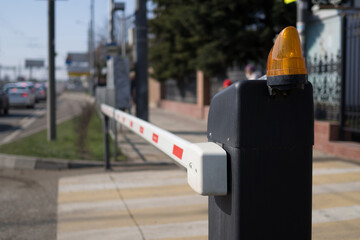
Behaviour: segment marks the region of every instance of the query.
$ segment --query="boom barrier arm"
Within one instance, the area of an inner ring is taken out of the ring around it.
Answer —
[[[187,177],[188,183],[192,188],[193,190],[202,195],[227,195],[227,156],[225,150],[215,143],[211,142],[199,143],[192,143],[177,136],[148,122],[133,116],[120,110],[114,108],[105,104],[101,104],[101,109],[102,113],[118,122],[146,140],[147,141],[166,154],[178,163],[187,169]]]

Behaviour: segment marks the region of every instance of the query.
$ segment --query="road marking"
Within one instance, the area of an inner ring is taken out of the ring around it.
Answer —
[[[356,205],[360,203],[360,192],[358,191],[356,192],[348,192],[336,193],[338,192],[332,193],[316,195],[313,195],[313,203],[312,205],[313,209],[322,209],[326,208],[343,207],[349,206]]]
[[[130,209],[143,209],[150,208],[169,207],[173,206],[174,207],[178,206],[191,205],[198,205],[202,204],[207,207],[208,201],[208,197],[204,196],[196,195],[183,195],[181,196],[173,196],[161,197],[149,198],[133,199],[127,200],[126,198],[126,203]]]
[[[86,175],[75,177],[63,178],[59,181],[58,210],[58,240],[83,239],[91,240],[100,239],[142,239],[139,228],[144,235],[146,239],[155,239],[159,240],[172,239],[190,239],[194,240],[207,239],[208,226],[207,217],[207,197],[195,195],[186,183],[186,173],[178,170],[170,171],[153,171],[116,173]],[[360,222],[360,181],[357,176],[360,168],[355,166],[351,168],[342,166],[337,169],[327,167],[314,169],[314,181],[317,185],[313,185],[313,203],[314,208],[312,216],[315,232],[314,236],[320,235],[320,229],[327,224],[332,224],[333,228],[327,227],[326,231],[330,232],[334,231],[337,237],[330,240],[344,239],[344,233],[351,234],[353,228],[356,233]],[[338,228],[347,221],[353,221],[352,225],[348,228],[348,232]],[[133,222],[126,213],[127,207],[139,226],[135,226]],[[324,234],[323,238],[314,237],[314,240],[329,239]],[[115,181],[109,184],[108,178],[109,174]],[[121,198],[115,192],[116,188],[121,194]],[[347,239],[358,239],[358,234],[356,237]]]
[[[78,214],[74,214],[74,213],[66,215],[60,215],[58,218],[58,232],[85,231],[89,229],[101,229],[123,227],[134,226],[129,215],[127,211],[111,211],[107,212],[91,212],[87,214],[82,213]],[[106,239],[105,237],[101,239]]]
[[[33,116],[31,117],[26,117],[20,121],[20,129],[16,130],[10,134],[5,137],[0,144],[3,144],[8,143],[12,141],[21,133],[33,123],[40,117],[44,114],[45,114],[45,109],[40,109],[42,110],[37,110],[32,113]]]
[[[123,202],[118,200],[119,199],[107,201],[93,202],[73,202],[60,204],[58,207],[58,216],[64,215],[67,214],[86,213],[90,211],[121,211],[126,210],[124,205]]]
[[[354,220],[340,221],[334,222],[330,222],[313,224],[312,231],[312,239],[315,240],[359,240],[360,232],[360,219],[356,219]]]
[[[359,182],[339,183],[328,184],[316,185],[313,186],[313,194],[319,194],[334,193],[349,192],[360,191],[360,180]]]
[[[126,203],[130,209],[144,209],[149,208],[168,207],[175,206],[192,205],[196,205],[203,204],[207,206],[208,198],[204,196],[194,195],[184,195],[182,196],[161,197],[134,199],[126,200]],[[58,210],[59,214],[71,212],[81,212],[94,211],[94,209],[101,209],[102,211],[119,210],[125,210],[125,206],[119,201],[104,201],[100,202],[87,202],[69,203],[61,204]]]
[[[93,202],[106,201],[116,199],[118,199],[118,195],[116,189],[112,189],[110,190],[104,190],[92,191],[76,192],[72,192],[62,193],[58,195],[58,203],[61,204],[66,203],[87,202]]]
[[[207,206],[208,198],[204,196],[194,195],[185,195],[181,196],[159,197],[148,198],[134,199],[126,200],[126,203],[130,209],[140,209],[163,207],[203,204]],[[89,202],[74,202],[64,203],[58,206],[58,214],[77,213],[85,213],[95,211],[119,211],[126,210],[124,205],[121,201],[117,200],[109,200],[111,201]]]
[[[312,216],[312,220],[313,224],[320,223],[332,222],[343,221],[347,220],[360,219],[360,205],[354,205],[356,206],[342,207],[332,208],[316,210],[313,210]]]
[[[205,219],[204,221],[196,221],[176,223],[165,224],[161,224],[146,226],[140,226],[145,236],[145,239],[170,239],[177,235],[180,239],[189,238],[207,235],[208,229],[208,223]],[[81,239],[93,240],[104,239],[111,240],[120,239],[143,240],[137,228],[135,227],[122,227],[120,228],[115,228],[101,229],[82,231],[70,232],[66,233],[58,232],[58,240]]]
[[[315,169],[313,170],[313,174],[314,176],[330,174],[338,174],[349,173],[353,173],[360,172],[360,167],[355,167],[351,168],[325,168]]]
[[[352,163],[347,162],[335,161],[326,161],[316,162],[317,161],[313,162],[313,167],[314,169],[321,168],[350,168],[358,166]]]
[[[357,172],[352,172],[352,173],[332,174],[322,175],[318,175],[313,177],[313,185],[327,184],[336,183],[356,182],[360,181],[360,174]]]
[[[185,185],[187,184],[185,176],[177,176],[179,175],[169,176],[166,180],[158,175],[154,175],[154,179],[150,181],[145,181],[141,178],[137,179],[133,177],[133,181],[129,181],[121,177],[116,183],[105,182],[101,182],[101,180],[94,175],[94,179],[99,179],[99,183],[93,182],[87,182],[87,184],[82,183],[77,181],[71,184],[67,183],[62,179],[61,185],[59,187],[59,193],[63,193],[83,191],[107,190],[116,189],[116,187],[123,189],[133,189],[140,188],[168,186],[179,185]],[[80,181],[83,178],[79,178]],[[180,175],[184,175],[183,173]]]

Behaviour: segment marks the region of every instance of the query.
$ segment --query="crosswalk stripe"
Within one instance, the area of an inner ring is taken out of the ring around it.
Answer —
[[[58,203],[61,204],[67,203],[86,202],[93,202],[106,201],[111,200],[118,199],[118,194],[116,189],[112,189],[108,190],[100,190],[94,191],[74,192],[60,193],[58,196]]]
[[[136,172],[125,173],[117,174],[93,174],[89,179],[89,175],[74,177],[65,178],[61,179],[59,186],[59,193],[65,192],[88,191],[95,190],[108,189],[112,189],[116,188],[114,184],[110,180],[110,176],[115,180],[118,188],[135,188],[154,187],[159,186],[174,185],[187,184],[186,176],[186,172],[177,170],[171,170],[167,171],[153,171],[145,172],[140,174]]]
[[[329,222],[313,224],[312,231],[312,239],[315,240],[359,240],[360,232],[360,219],[355,219],[353,220],[341,221],[333,222]]]
[[[146,226],[140,226],[142,231],[144,234],[146,239],[152,240],[159,239],[170,239],[176,236],[181,239],[182,238],[190,238],[196,236],[202,236],[207,235],[208,229],[208,221],[191,221],[189,222],[172,223],[166,224],[161,224]],[[96,229],[91,230],[79,231],[63,233],[58,234],[58,240],[82,239],[91,240],[105,239],[108,240],[128,239],[135,240],[143,240],[137,228],[135,227],[122,227],[120,228]]]
[[[169,179],[165,182],[164,180],[160,180],[146,181],[141,183],[133,182],[122,182],[115,184],[111,182],[107,183],[103,183],[83,184],[77,184],[62,186],[60,190],[58,191],[62,193],[67,192],[88,191],[98,190],[111,189],[116,189],[117,187],[122,188],[137,188],[150,187],[161,186],[176,185],[187,184],[186,179],[182,178],[172,178],[174,179]]]
[[[330,174],[338,174],[351,173],[355,173],[360,172],[360,167],[356,167],[352,168],[325,168],[315,169],[313,170],[313,174],[314,176]]]
[[[354,206],[344,207],[330,208],[317,210],[313,210],[312,215],[312,220],[313,224],[319,223],[332,222],[342,221],[356,219],[360,219],[360,205],[356,205]]]
[[[185,205],[180,207],[166,207],[160,208],[132,209],[131,212],[134,217],[139,225],[151,225],[171,223],[190,221],[195,221],[206,220],[208,217],[208,209],[206,205]]]
[[[207,239],[207,219],[208,215],[207,204],[208,198],[203,196],[195,195],[191,188],[186,184],[186,173],[178,170],[170,171],[146,171],[142,174],[131,172],[118,174],[113,173],[64,178],[59,181],[58,208],[58,239],[64,240],[77,239],[87,239],[91,240],[100,239],[142,239],[139,228],[146,239],[167,240],[178,240],[182,239],[195,240]],[[333,161],[314,164],[313,177],[313,209],[312,218],[315,229],[321,229],[323,225],[335,223],[341,224],[348,221],[357,222],[360,218],[360,167],[353,164]],[[318,231],[313,239],[318,240],[323,239]],[[130,215],[136,220],[136,226]],[[86,184],[81,184],[87,180]]]
[[[340,183],[325,184],[319,185],[314,185],[313,188],[313,194],[317,194],[336,193],[347,192],[360,191],[360,181],[356,182]]]
[[[360,181],[360,174],[356,172],[354,173],[333,174],[322,175],[314,176],[313,179],[313,184],[316,185],[324,184],[337,183],[356,182]]]
[[[340,161],[314,161],[313,163],[313,167],[314,169],[321,168],[351,168],[359,166],[352,163]]]
[[[73,213],[69,215],[58,215],[58,232],[64,233],[62,232],[81,231],[85,231],[89,229],[101,229],[121,227],[130,226],[134,226],[134,225],[127,211],[110,211],[108,212],[90,212],[85,214],[83,213]]]
[[[359,203],[360,203],[360,192],[344,192],[340,194],[335,192],[335,193],[322,194],[318,195],[313,195],[313,209],[321,209],[337,207],[342,207],[355,205]]]
[[[208,198],[204,196],[194,195],[185,195],[183,196],[176,196],[164,197],[148,198],[134,199],[126,200],[126,203],[130,209],[148,208],[176,206],[190,205],[194,205],[201,204],[207,205]],[[126,208],[121,200],[111,200],[113,201],[90,202],[83,202],[67,203],[59,205],[58,210],[58,214],[79,213],[86,213],[90,211],[116,211],[125,210]]]

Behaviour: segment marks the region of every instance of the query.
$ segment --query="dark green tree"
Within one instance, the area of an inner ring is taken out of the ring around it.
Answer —
[[[214,76],[224,73],[228,67],[236,63],[240,66],[252,61],[262,64],[266,63],[267,56],[273,44],[273,40],[284,27],[296,24],[296,3],[285,5],[283,0],[205,0],[152,0],[156,5],[153,19],[149,20],[150,31],[152,35],[150,46],[150,64],[154,70],[154,77],[161,81],[171,78],[181,81],[194,74],[196,69],[203,70],[206,74]]]

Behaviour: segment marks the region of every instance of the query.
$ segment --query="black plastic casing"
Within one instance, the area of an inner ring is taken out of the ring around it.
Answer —
[[[228,156],[228,184],[229,194],[225,196],[209,196],[209,240],[220,239],[225,240],[230,239],[253,240],[265,239],[270,240],[311,240],[312,166],[312,146],[314,141],[313,100],[313,91],[310,83],[306,84],[303,90],[295,89],[288,91],[286,96],[280,95],[270,96],[266,80],[244,80],[236,83],[214,96],[210,106],[207,132],[209,141],[221,143]]]

